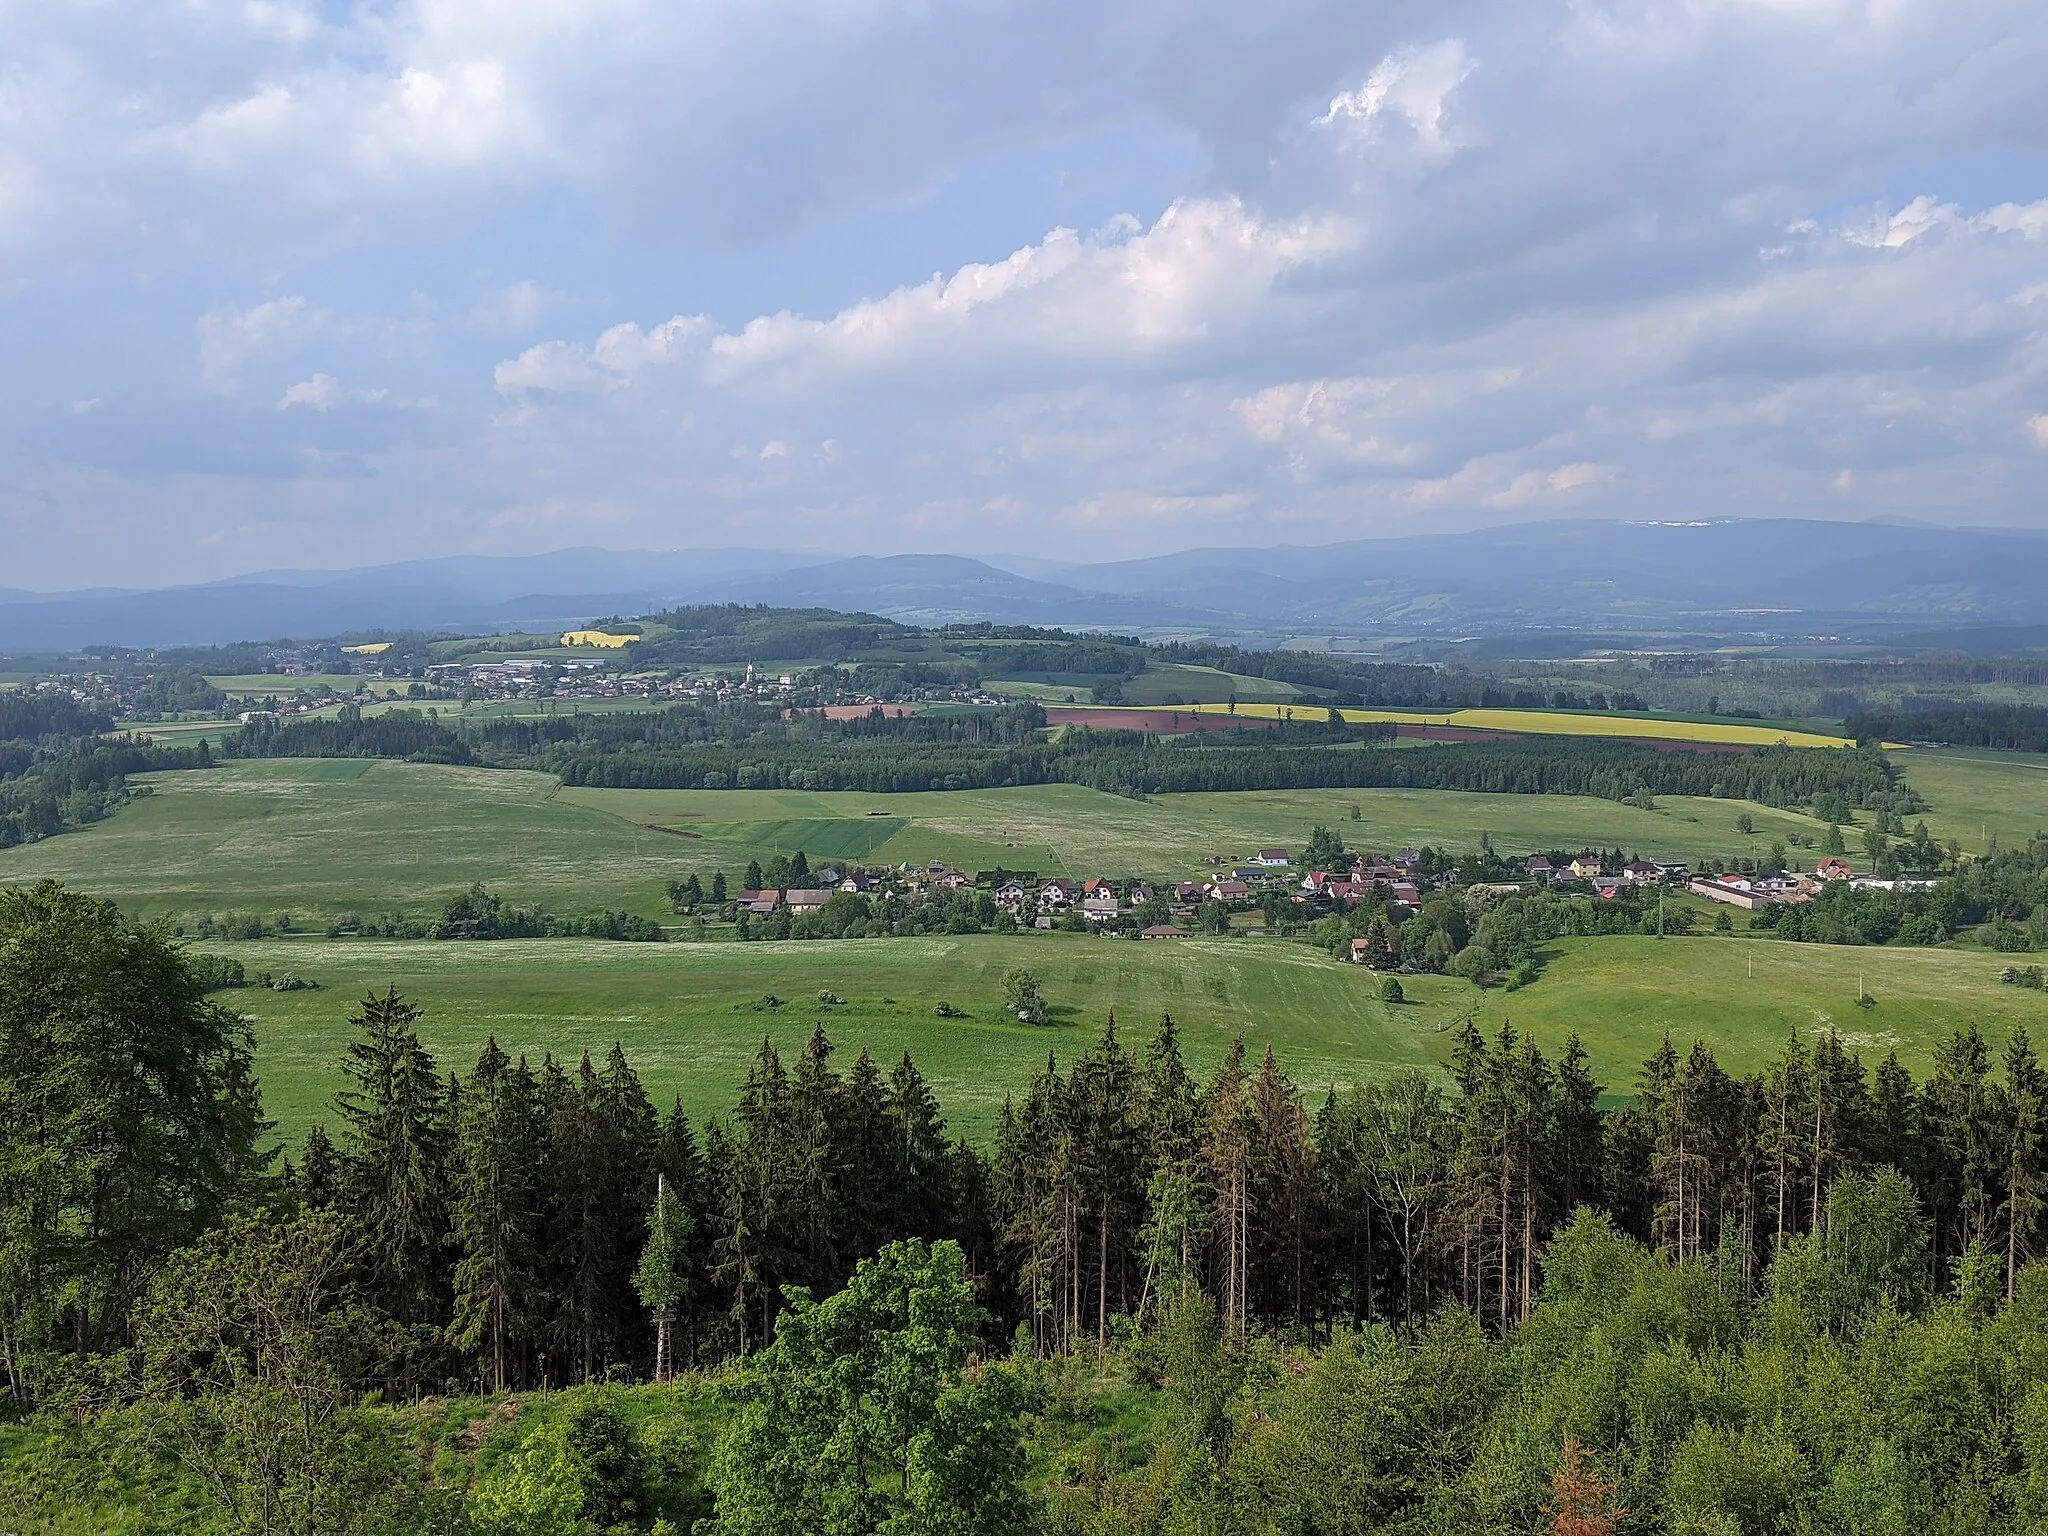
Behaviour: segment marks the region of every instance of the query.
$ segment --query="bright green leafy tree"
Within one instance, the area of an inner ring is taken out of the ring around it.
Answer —
[[[772,1345],[749,1359],[722,1392],[729,1418],[711,1465],[720,1536],[1000,1536],[1028,1528],[1018,1421],[1022,1392],[1006,1368],[969,1366],[978,1316],[957,1244],[892,1243],[859,1267],[846,1289],[820,1303],[792,1287]]]
[[[205,998],[202,984],[164,928],[131,924],[112,906],[47,881],[0,890],[0,1325],[8,1389],[19,1398],[29,1394],[23,1359],[46,1344],[101,1350],[122,1340],[129,1311],[167,1255],[217,1221],[234,1198],[261,1178],[268,1160],[254,1150],[265,1133],[245,1020]]]

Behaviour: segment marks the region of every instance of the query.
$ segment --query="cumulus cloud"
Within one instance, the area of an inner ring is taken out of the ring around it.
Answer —
[[[1473,72],[1474,64],[1462,39],[1451,38],[1427,46],[1406,48],[1378,63],[1362,87],[1336,95],[1316,123],[1325,127],[1338,125],[1370,132],[1387,113],[1402,118],[1425,149],[1435,155],[1447,154],[1456,144],[1445,127],[1446,104],[1452,92]]]
[[[117,450],[116,429],[171,445],[186,393],[248,407],[277,441],[261,472],[343,450],[377,476],[365,513],[428,545],[545,537],[587,516],[621,539],[730,541],[735,518],[841,548],[1009,544],[1071,533],[1105,554],[1204,540],[1312,539],[1557,513],[1896,512],[1979,522],[2035,520],[2048,398],[2048,205],[2012,166],[2012,146],[2048,142],[2048,14],[2026,0],[1574,3],[1455,0],[1434,10],[1297,0],[1250,8],[1200,0],[989,0],[972,11],[883,0],[775,0],[677,10],[650,0],[511,6],[407,0],[359,11],[288,0],[164,9],[115,0],[94,7],[16,8],[0,93],[0,315],[25,336],[77,303],[152,311],[49,387],[52,413],[76,399],[121,399],[66,451],[102,454],[88,492],[24,454],[6,484],[155,503],[176,488]],[[430,437],[360,409],[366,377],[441,402]]]

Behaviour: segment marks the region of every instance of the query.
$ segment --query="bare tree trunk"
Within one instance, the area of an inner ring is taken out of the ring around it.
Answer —
[[[1108,1202],[1105,1194],[1099,1205],[1098,1214],[1098,1301],[1097,1336],[1098,1358],[1106,1353],[1107,1320],[1108,1236]]]

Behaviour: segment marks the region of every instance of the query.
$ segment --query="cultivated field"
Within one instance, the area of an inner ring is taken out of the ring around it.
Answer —
[[[2002,958],[1979,952],[1809,947],[1743,938],[1605,939],[1560,942],[1538,983],[1509,995],[1450,978],[1403,978],[1412,1002],[1392,1007],[1376,1000],[1377,977],[1298,944],[1246,938],[1137,942],[1058,934],[803,943],[634,945],[581,941],[475,943],[278,941],[204,947],[238,955],[249,969],[291,970],[322,983],[318,991],[220,993],[255,1021],[266,1102],[293,1142],[330,1097],[353,1003],[367,990],[395,986],[424,1005],[423,1037],[449,1067],[468,1068],[489,1033],[510,1050],[574,1057],[621,1042],[661,1103],[678,1094],[695,1113],[724,1112],[764,1034],[792,1052],[821,1020],[848,1062],[863,1045],[883,1059],[909,1049],[933,1081],[956,1128],[985,1134],[1002,1102],[1052,1050],[1063,1063],[1088,1045],[1112,1007],[1129,1042],[1148,1037],[1162,1008],[1176,1015],[1193,1065],[1206,1073],[1240,1029],[1255,1055],[1270,1043],[1296,1081],[1312,1092],[1405,1065],[1444,1062],[1453,1027],[1468,1015],[1490,1035],[1506,1017],[1550,1046],[1577,1030],[1609,1088],[1624,1092],[1662,1034],[1709,1040],[1732,1071],[1761,1065],[1794,1029],[1807,1036],[1832,1026],[1870,1060],[1895,1047],[1919,1073],[1934,1042],[1974,1018],[1998,1047],[2013,1022],[2048,1025],[2048,997],[1998,983]],[[1006,1022],[999,1007],[1001,974],[1019,963],[1034,970],[1055,1007],[1056,1028]],[[933,1016],[941,999],[969,1012],[963,1021]],[[844,1005],[819,1005],[821,989],[845,998]],[[1857,1007],[1859,981],[1875,1005]]]
[[[283,910],[321,926],[339,914],[427,913],[474,880],[564,914],[606,908],[662,917],[667,880],[722,868],[736,881],[750,859],[803,850],[810,858],[887,863],[943,861],[971,870],[1030,869],[1045,874],[1181,877],[1266,845],[1299,849],[1316,823],[1332,826],[1353,846],[1386,851],[1421,844],[1470,851],[1485,834],[1504,852],[1612,846],[1651,857],[1758,855],[1775,839],[1825,831],[1812,817],[1736,802],[1667,796],[1651,812],[1592,797],[1498,795],[1424,790],[1329,790],[1173,795],[1140,802],[1073,786],[920,794],[562,789],[548,775],[362,760],[272,760],[144,777],[151,794],[83,831],[0,852],[0,882],[53,876],[145,914]],[[2048,825],[2048,765],[2023,757],[1917,751],[1901,755],[1910,777],[1934,804],[1929,828],[1976,851],[1988,831],[2009,845]],[[1745,810],[1757,829],[1748,837],[1735,829]]]
[[[1746,724],[1718,721],[1697,721],[1648,715],[1495,708],[1470,708],[1445,711],[1386,710],[1345,708],[1338,711],[1348,723],[1430,724],[1482,731],[1716,744],[1750,747],[1784,744],[1805,747],[1853,747],[1852,739],[1772,724]],[[1320,705],[1240,704],[1235,712],[1256,718],[1313,719],[1326,711]],[[1190,706],[1210,712],[1219,706]]]

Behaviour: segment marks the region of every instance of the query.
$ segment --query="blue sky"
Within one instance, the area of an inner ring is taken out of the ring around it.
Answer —
[[[2048,501],[2048,8],[2015,0],[1587,0],[1566,4],[929,0],[397,0],[357,5],[270,0],[0,1],[0,588],[159,584],[280,565],[343,566],[434,553],[743,545],[1114,558],[1207,543],[1303,543],[1558,516],[1790,515],[2041,526]]]

